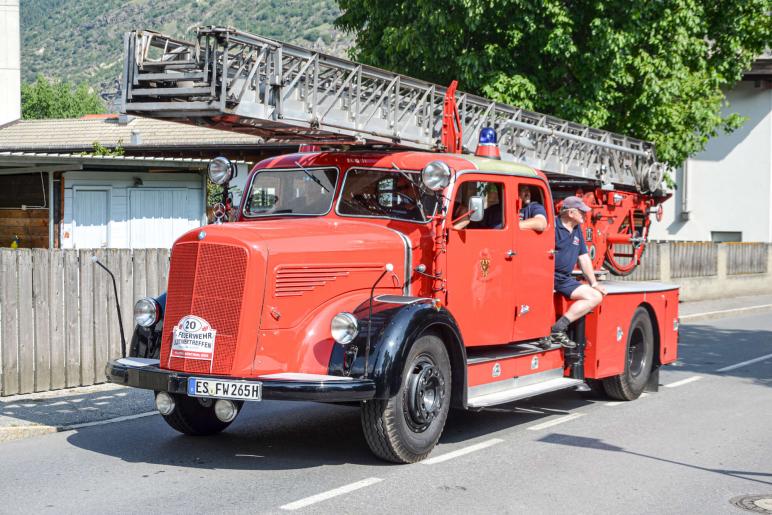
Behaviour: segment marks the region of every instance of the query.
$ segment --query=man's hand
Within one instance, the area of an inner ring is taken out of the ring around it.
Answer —
[[[592,288],[598,291],[604,296],[608,293],[606,287],[601,284],[597,282],[593,285],[591,285]]]

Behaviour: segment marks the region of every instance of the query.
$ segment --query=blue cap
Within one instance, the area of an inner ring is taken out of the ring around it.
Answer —
[[[479,144],[496,145],[497,143],[497,135],[495,130],[491,127],[481,128],[479,135]]]

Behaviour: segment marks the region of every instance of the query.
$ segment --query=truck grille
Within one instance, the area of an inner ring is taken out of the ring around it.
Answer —
[[[242,305],[247,261],[246,249],[235,246],[194,242],[176,244],[172,253],[161,352],[161,366],[174,370],[198,373],[229,374],[231,370],[235,353]],[[170,358],[173,326],[185,315],[195,315],[204,319],[217,331],[213,362],[192,359]]]

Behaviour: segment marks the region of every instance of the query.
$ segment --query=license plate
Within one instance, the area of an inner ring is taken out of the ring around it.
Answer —
[[[187,392],[188,396],[244,400],[253,401],[260,401],[262,396],[262,383],[258,382],[240,381],[232,381],[213,379],[208,379],[192,377],[188,379],[188,385]]]

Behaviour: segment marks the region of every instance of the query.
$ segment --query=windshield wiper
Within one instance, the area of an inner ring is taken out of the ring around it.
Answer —
[[[319,179],[312,174],[297,161],[295,161],[295,164],[310,178],[326,192],[330,192],[329,191],[322,183]]]

